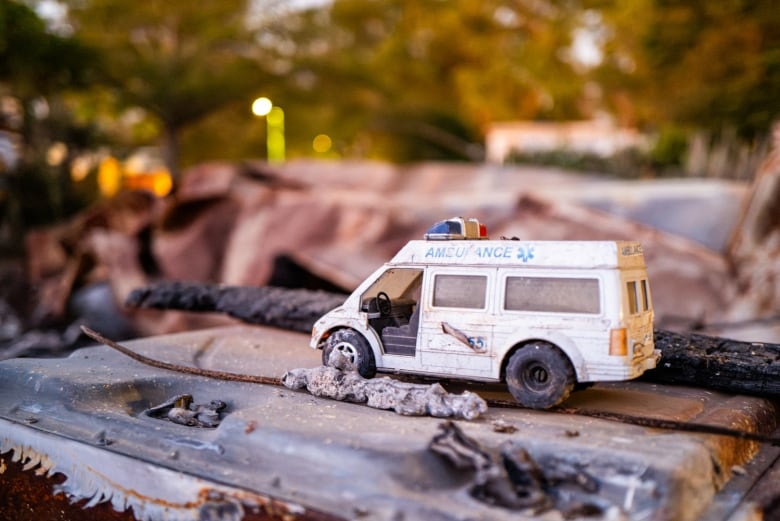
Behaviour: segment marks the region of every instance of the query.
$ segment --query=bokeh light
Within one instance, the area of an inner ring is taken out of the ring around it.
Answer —
[[[272,111],[273,105],[270,99],[266,97],[258,97],[252,104],[252,111],[254,115],[259,116],[266,116]]]
[[[324,134],[319,134],[313,139],[312,146],[315,152],[320,153],[325,153],[331,150],[332,144],[332,139],[328,135]]]

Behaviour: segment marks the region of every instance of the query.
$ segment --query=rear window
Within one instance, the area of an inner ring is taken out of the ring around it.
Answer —
[[[600,314],[600,287],[598,279],[590,278],[517,277],[509,276],[506,280],[506,286],[504,308],[511,311],[523,311]]]
[[[630,281],[626,282],[626,288],[629,311],[629,315],[635,315],[650,310],[651,307],[648,284],[646,279],[636,281]]]

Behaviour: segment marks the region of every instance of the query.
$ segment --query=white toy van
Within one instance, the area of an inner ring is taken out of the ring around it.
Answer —
[[[654,349],[652,300],[641,245],[635,242],[613,241],[542,241],[488,240],[485,228],[474,219],[455,218],[435,224],[421,240],[410,241],[394,257],[365,280],[340,306],[320,318],[314,326],[310,347],[322,349],[325,364],[334,349],[342,352],[366,379],[381,371],[492,382],[505,381],[512,395],[525,407],[549,408],[563,402],[577,383],[633,379],[656,365],[661,353]]]

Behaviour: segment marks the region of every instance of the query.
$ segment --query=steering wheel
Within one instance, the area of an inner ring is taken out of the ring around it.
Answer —
[[[385,291],[381,291],[376,295],[376,300],[377,308],[379,312],[381,317],[388,317],[391,315],[392,307],[391,301],[389,296]]]

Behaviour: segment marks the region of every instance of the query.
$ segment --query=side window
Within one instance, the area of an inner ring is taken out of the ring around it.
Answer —
[[[417,300],[422,280],[422,270],[409,268],[391,268],[386,271],[363,293],[362,298],[364,301],[374,297],[381,291],[387,293],[392,299],[401,298],[410,298]]]
[[[440,307],[483,309],[485,308],[487,282],[487,276],[459,275],[453,275],[437,274],[434,279],[433,306]]]
[[[512,311],[558,312],[569,313],[581,313],[596,314],[600,313],[600,287],[598,279],[587,278],[519,277],[509,276],[506,280],[504,309]]]

